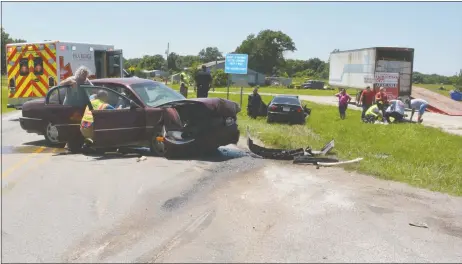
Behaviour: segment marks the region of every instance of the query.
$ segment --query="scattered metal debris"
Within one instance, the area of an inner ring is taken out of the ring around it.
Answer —
[[[410,227],[411,226],[422,228],[428,228],[428,225],[424,223],[409,223]]]
[[[247,126],[248,147],[251,152],[263,158],[281,160],[293,160],[293,164],[310,164],[317,165],[317,169],[320,166],[330,166],[346,164],[358,162],[364,158],[359,158],[347,161],[340,161],[336,158],[326,157],[327,154],[333,149],[335,145],[334,139],[329,142],[319,151],[313,150],[309,147],[305,149],[301,148],[295,149],[272,149],[259,146],[254,143],[251,137],[250,132]]]

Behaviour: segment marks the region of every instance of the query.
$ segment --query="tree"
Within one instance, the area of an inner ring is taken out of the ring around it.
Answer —
[[[3,27],[1,27],[1,46],[2,44],[1,53],[1,71],[2,73],[6,73],[6,68],[7,70],[6,63],[6,51],[5,47],[7,44],[16,43],[25,43],[26,41],[22,39],[14,39],[10,38],[10,35],[5,31]]]
[[[222,60],[224,59],[223,54],[219,51],[217,47],[208,47],[204,49],[203,49],[199,52],[198,56],[201,62],[206,63],[218,60]]]
[[[293,40],[287,35],[280,31],[263,30],[256,36],[251,34],[242,42],[240,46],[236,48],[236,53],[243,53],[249,55],[248,67],[252,69],[269,75],[273,74],[274,68],[279,69],[284,66],[285,62],[283,54],[288,51],[292,52],[296,50]]]
[[[167,63],[168,65],[168,69],[174,71],[172,72],[176,72],[180,70],[181,59],[179,55],[173,52],[168,55]]]
[[[157,55],[151,56],[147,55],[143,56],[143,57],[140,62],[139,65],[140,68],[146,70],[156,70],[163,69],[165,66],[165,60],[163,56],[158,54]]]
[[[180,63],[179,68],[182,69],[190,67],[195,63],[197,62],[198,64],[200,61],[200,60],[199,56],[189,55],[185,55],[187,56],[181,56],[180,61]]]

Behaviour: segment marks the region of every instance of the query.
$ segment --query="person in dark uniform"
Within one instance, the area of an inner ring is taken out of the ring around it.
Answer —
[[[202,71],[200,71],[196,74],[195,79],[196,84],[197,88],[197,98],[206,98],[208,97],[208,93],[211,87],[212,80],[212,76],[211,75],[207,70],[206,66],[202,64]]]

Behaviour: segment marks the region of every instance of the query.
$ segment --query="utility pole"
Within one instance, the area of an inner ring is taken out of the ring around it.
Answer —
[[[167,74],[169,73],[168,64],[169,48],[169,41],[167,45],[166,56],[166,70]],[[168,78],[167,76],[165,83],[167,84],[167,80]]]

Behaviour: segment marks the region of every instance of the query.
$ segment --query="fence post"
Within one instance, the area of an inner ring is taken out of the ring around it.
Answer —
[[[228,78],[227,83],[227,100],[229,100],[229,93],[230,79],[231,74],[228,74],[228,76],[227,80]]]
[[[241,85],[240,94],[240,106],[242,107],[243,93],[243,88]]]

